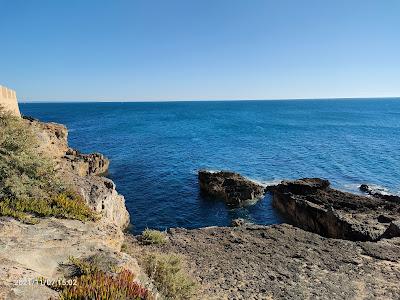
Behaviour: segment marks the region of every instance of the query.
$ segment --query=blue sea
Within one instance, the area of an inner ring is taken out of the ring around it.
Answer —
[[[118,191],[125,196],[126,204],[131,215],[132,233],[138,233],[147,227],[161,229],[176,227],[193,228],[216,225],[229,225],[232,219],[242,217],[259,224],[270,224],[282,222],[281,217],[271,208],[271,199],[269,195],[254,205],[240,208],[227,207],[223,202],[204,198],[199,193],[197,174],[198,169],[232,170],[258,181],[267,183],[303,177],[321,177],[329,179],[334,187],[344,190],[357,192],[359,183],[368,183],[387,188],[392,193],[400,193],[400,99],[368,99],[361,100],[247,101],[120,103],[35,103],[21,104],[22,113],[46,121],[62,123],[68,127],[70,145],[84,152],[100,152],[112,159],[109,176],[116,183]]]

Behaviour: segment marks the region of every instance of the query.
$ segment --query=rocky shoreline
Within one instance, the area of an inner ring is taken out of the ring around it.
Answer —
[[[42,299],[57,298],[57,292],[45,286],[15,284],[19,279],[50,278],[60,278],[66,273],[65,264],[71,256],[88,258],[100,255],[106,260],[113,261],[114,266],[130,270],[136,275],[136,279],[149,287],[149,282],[138,261],[143,251],[158,251],[164,253],[178,253],[184,256],[189,265],[191,273],[200,284],[200,290],[195,299],[400,299],[400,202],[398,196],[383,194],[366,186],[361,187],[369,196],[357,195],[336,190],[330,187],[329,181],[316,178],[307,178],[291,181],[284,181],[274,186],[265,187],[236,173],[224,171],[216,172],[200,171],[198,177],[201,191],[208,197],[220,198],[229,205],[241,205],[248,201],[258,201],[266,193],[272,193],[274,207],[283,214],[290,224],[266,226],[253,225],[243,220],[234,221],[234,227],[211,227],[190,230],[172,227],[167,234],[167,242],[160,245],[143,245],[134,237],[123,232],[130,221],[123,196],[118,194],[112,181],[100,175],[108,170],[109,160],[99,153],[82,154],[67,145],[68,130],[61,124],[45,123],[30,118],[24,119],[36,133],[41,142],[39,151],[51,156],[57,164],[57,169],[60,174],[101,218],[94,222],[47,218],[34,225],[25,224],[8,217],[0,217],[0,274],[4,280],[0,283],[0,299]],[[123,244],[130,249],[139,249],[128,254],[121,251]]]
[[[400,202],[400,196],[396,195],[392,195],[390,194],[384,189],[372,186],[370,186],[366,184],[363,184],[359,186],[360,191],[361,191],[373,197],[378,198],[385,199],[383,200],[394,202]]]
[[[72,187],[101,218],[95,222],[89,221],[84,223],[80,221],[54,218],[43,218],[35,225],[25,224],[8,217],[0,217],[0,275],[2,279],[0,283],[0,299],[14,300],[27,299],[38,300],[42,299],[46,300],[58,298],[58,292],[44,285],[32,284],[26,284],[38,278],[55,279],[62,278],[68,270],[69,257],[86,258],[101,256],[107,262],[112,262],[115,268],[121,268],[129,270],[136,274],[138,280],[145,277],[137,263],[136,259],[120,251],[124,241],[124,230],[129,223],[129,215],[126,209],[124,197],[118,194],[112,181],[104,177],[98,176],[106,171],[110,161],[100,154],[82,154],[68,146],[67,138],[68,132],[64,125],[52,123],[44,123],[29,117],[24,120],[37,135],[40,141],[40,147],[37,151],[50,156],[56,163],[57,171],[62,179]]]
[[[273,205],[290,220],[292,224],[308,231],[316,233],[326,237],[344,239],[356,241],[376,241],[388,236],[388,229],[392,221],[400,220],[400,202],[389,201],[382,198],[362,196],[344,192],[330,188],[329,181],[316,178],[307,178],[293,181],[284,181],[276,186],[269,188],[273,195]]]
[[[182,228],[173,228],[168,230],[167,237],[168,242],[162,245],[143,246],[135,238],[127,237],[128,247],[146,249],[150,251],[181,253],[190,264],[191,273],[201,285],[201,291],[196,299],[400,299],[400,287],[398,283],[400,279],[400,202],[395,202],[379,197],[357,195],[336,190],[331,188],[329,181],[316,178],[306,178],[292,181],[283,181],[275,186],[266,187],[264,191],[272,193],[274,207],[280,211],[292,225],[286,224],[267,226],[250,224],[244,220],[235,220],[231,227],[211,227],[189,230]],[[237,179],[236,183],[230,182],[230,187],[242,186],[260,188],[243,181],[243,177],[233,172],[213,172],[209,181],[199,178],[204,190],[217,191],[214,196],[226,201],[226,194],[221,195],[224,177]]]

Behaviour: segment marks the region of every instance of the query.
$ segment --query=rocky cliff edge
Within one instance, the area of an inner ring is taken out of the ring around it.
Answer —
[[[83,197],[89,206],[102,217],[96,222],[82,222],[75,220],[71,220],[52,218],[41,219],[39,223],[34,225],[28,225],[7,217],[0,217],[0,275],[2,279],[0,286],[0,299],[49,299],[49,297],[57,297],[57,292],[43,285],[29,285],[29,281],[42,277],[49,279],[57,279],[63,277],[66,265],[71,257],[84,258],[101,255],[112,261],[116,267],[122,267],[131,271],[139,277],[141,272],[135,259],[120,251],[124,239],[123,230],[129,223],[129,215],[126,209],[123,196],[118,194],[112,181],[99,175],[107,171],[109,160],[102,155],[97,153],[87,155],[70,148],[67,141],[68,132],[65,126],[53,123],[45,123],[29,118],[24,119],[36,133],[41,142],[38,151],[49,154],[56,162],[57,170],[62,178]]]

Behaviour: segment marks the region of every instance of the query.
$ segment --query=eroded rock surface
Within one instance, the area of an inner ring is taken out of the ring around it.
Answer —
[[[58,279],[64,275],[63,265],[68,265],[70,257],[84,258],[101,254],[118,267],[123,267],[139,275],[140,271],[135,259],[123,253],[119,252],[124,239],[121,228],[103,219],[97,222],[88,222],[84,223],[74,220],[64,220],[53,218],[42,219],[37,225],[28,225],[9,218],[0,218],[0,275],[2,279],[0,283],[0,299],[49,299],[48,295],[56,295],[55,291],[43,286],[14,285],[20,280],[32,280],[42,277],[49,279]],[[32,296],[30,292],[35,292]]]
[[[109,165],[109,160],[103,155],[99,153],[83,154],[76,150],[69,148],[63,158],[66,162],[66,167],[70,167],[71,171],[75,171],[78,175],[82,176],[93,175],[101,175],[107,173]]]
[[[329,187],[329,182],[325,180],[314,178],[307,178],[293,181],[284,181],[276,186],[268,189],[273,193],[273,205],[288,218],[291,223],[303,229],[329,237],[361,241],[374,241],[380,239],[388,228],[391,220],[400,220],[400,203],[391,202],[381,198],[367,197],[344,192],[333,189]]]
[[[39,138],[40,144],[38,151],[43,153],[53,158],[57,165],[58,171],[65,182],[71,184],[71,187],[83,197],[91,208],[119,226],[126,227],[129,223],[129,214],[125,206],[125,201],[123,196],[117,193],[114,182],[104,177],[96,176],[107,172],[109,164],[109,160],[101,154],[97,153],[87,154],[82,154],[68,146],[68,130],[64,125],[53,123],[47,123],[41,122],[32,118],[24,118],[28,122]]]
[[[246,178],[237,173],[225,171],[214,172],[202,170],[197,173],[201,191],[208,196],[225,200],[227,204],[236,205],[240,205],[248,201],[255,201],[260,199],[264,195],[265,187]]]
[[[25,122],[27,122],[37,135],[39,140],[39,147],[38,151],[47,155],[58,161],[65,155],[69,148],[67,140],[68,136],[68,132],[67,128],[63,125],[49,122],[50,123],[41,122],[33,118],[28,117],[24,117]]]
[[[135,259],[126,254],[120,252],[123,239],[123,230],[129,223],[129,215],[126,209],[124,198],[117,193],[114,183],[108,179],[97,175],[103,173],[107,170],[109,162],[102,154],[82,154],[75,150],[69,148],[67,140],[68,132],[64,125],[52,123],[45,123],[29,118],[24,118],[39,137],[40,143],[38,151],[50,156],[55,162],[57,170],[61,178],[82,196],[90,207],[100,214],[101,219],[95,222],[82,222],[74,220],[62,220],[54,218],[48,218],[40,219],[38,224],[28,225],[10,218],[0,218],[0,275],[2,279],[0,283],[0,299],[30,299],[39,300],[57,296],[56,292],[42,285],[14,285],[19,280],[32,280],[42,277],[49,279],[57,279],[63,276],[65,270],[62,265],[68,263],[69,257],[84,258],[101,255],[117,266],[130,270],[138,276],[142,275]]]
[[[103,177],[95,176],[88,176],[82,177],[69,173],[67,175],[74,188],[86,201],[89,207],[98,212],[106,219],[122,228],[125,228],[129,225],[130,217],[125,205],[125,198],[116,191],[116,187],[112,180]]]
[[[99,153],[83,154],[76,150],[69,147],[68,144],[68,130],[64,125],[55,123],[45,123],[29,117],[24,117],[25,120],[36,133],[39,139],[40,143],[38,151],[42,152],[51,157],[59,163],[59,167],[65,170],[71,171],[81,176],[92,175],[100,175],[107,172],[109,165],[109,160],[103,155]]]
[[[203,299],[400,299],[400,238],[375,242],[357,242],[326,238],[286,224],[270,226],[245,225],[237,227],[212,227],[192,230],[180,229],[171,229],[168,235],[169,242],[162,246],[158,246],[158,250],[164,252],[171,251],[185,255],[195,277],[201,284]]]

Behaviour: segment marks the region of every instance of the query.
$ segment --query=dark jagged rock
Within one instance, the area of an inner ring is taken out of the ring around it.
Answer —
[[[360,190],[361,191],[367,193],[369,193],[370,189],[368,185],[364,184],[361,184],[359,188]]]
[[[303,229],[317,233],[327,237],[346,239],[357,241],[374,241],[380,239],[389,226],[388,221],[400,219],[400,203],[389,202],[382,198],[378,198],[361,196],[340,191],[330,188],[327,180],[312,178],[305,178],[300,180],[290,181],[284,181],[280,184],[269,189],[273,194],[273,205],[289,219],[291,223]]]
[[[399,237],[400,235],[400,221],[392,221],[389,226],[385,232],[384,232],[383,236],[384,238],[388,238]],[[400,256],[400,253],[399,254]]]
[[[383,223],[390,223],[390,222],[395,220],[394,217],[390,217],[385,215],[382,215],[378,216],[378,222]]]
[[[285,183],[288,189],[294,192],[292,193],[305,195],[312,194],[319,190],[323,190],[327,189],[330,185],[330,183],[328,180],[316,178],[304,178],[306,179],[301,179],[293,181],[286,181]]]
[[[213,172],[202,170],[198,172],[198,177],[201,191],[208,196],[225,200],[227,204],[236,205],[240,205],[245,202],[259,200],[264,195],[265,187],[246,178],[237,173],[225,171]]]
[[[389,194],[385,189],[374,187],[372,187],[366,184],[363,184],[359,186],[360,191],[361,191],[370,195],[376,198],[380,198],[383,199],[387,201],[396,202],[400,203],[400,196],[394,195]]]

